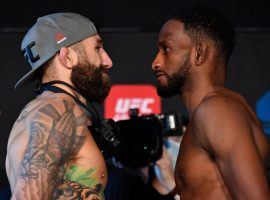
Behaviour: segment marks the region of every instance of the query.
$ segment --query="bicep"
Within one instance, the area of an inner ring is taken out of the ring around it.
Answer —
[[[29,138],[26,150],[19,170],[13,197],[21,199],[52,199],[53,193],[56,186],[64,174],[66,166],[66,161],[70,159],[70,157],[76,153],[83,143],[85,136],[78,133],[78,126],[82,126],[82,123],[78,123],[78,120],[75,115],[73,109],[75,107],[70,104],[61,109],[57,106],[50,104],[48,104],[41,108],[33,120],[29,124]]]
[[[58,178],[61,164],[60,165],[61,156],[59,144],[55,143],[51,141],[52,133],[48,132],[47,128],[45,124],[41,122],[32,122],[30,125],[30,135],[29,139],[23,159],[19,170],[15,188],[13,197],[17,198],[28,199],[41,199],[39,198],[50,199],[53,188],[57,183]]]

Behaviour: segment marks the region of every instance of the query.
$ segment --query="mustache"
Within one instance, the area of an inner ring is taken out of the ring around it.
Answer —
[[[100,65],[97,69],[98,71],[102,73],[109,74],[109,70],[107,66],[105,65]]]
[[[164,75],[168,75],[166,73],[160,70],[156,70],[155,73],[156,76]]]

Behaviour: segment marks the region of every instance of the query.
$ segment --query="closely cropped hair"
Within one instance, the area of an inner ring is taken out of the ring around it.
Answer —
[[[208,6],[204,5],[198,5],[189,9],[183,10],[175,14],[170,20],[177,20],[181,21],[184,25],[185,32],[189,35],[193,42],[197,42],[201,39],[206,38],[210,39],[214,42],[217,49],[220,57],[227,63],[228,60],[233,50],[234,45],[235,41],[234,34],[234,29],[232,25],[229,21],[222,16],[218,11]]]

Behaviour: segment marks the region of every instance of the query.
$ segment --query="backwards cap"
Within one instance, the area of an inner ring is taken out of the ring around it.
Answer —
[[[69,46],[80,41],[96,34],[97,34],[97,31],[93,23],[93,22],[81,15],[74,13],[55,13],[38,18],[37,22],[33,26],[26,34],[22,42],[21,47],[22,52],[27,61],[33,69],[25,75],[16,83],[15,88],[16,89],[20,88],[34,81],[37,77],[37,71],[49,60],[63,47]]]

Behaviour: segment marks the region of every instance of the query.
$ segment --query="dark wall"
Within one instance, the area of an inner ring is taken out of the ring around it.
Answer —
[[[48,0],[44,1],[30,0],[25,1],[3,1],[0,8],[0,28],[26,28],[33,24],[38,17],[55,12],[77,12],[86,16],[93,20],[97,26],[101,28],[116,27],[128,27],[151,28],[159,29],[165,18],[170,15],[178,9],[188,7],[198,3],[203,4],[208,4],[216,8],[221,12],[232,22],[235,27],[270,27],[270,11],[269,13],[270,4],[270,0],[185,0],[88,0],[64,1]]]
[[[228,74],[228,86],[244,95],[253,107],[257,99],[261,95],[268,89],[270,89],[270,81],[269,77],[270,71],[270,65],[268,61],[268,55],[270,51],[270,32],[252,32],[238,31],[236,37],[236,46],[229,63]],[[0,58],[1,62],[0,73],[0,88],[2,94],[0,100],[0,170],[4,170],[5,157],[8,137],[13,124],[24,105],[34,97],[34,86],[32,85],[17,91],[14,90],[14,85],[21,76],[29,70],[26,65],[20,52],[20,44],[23,33],[2,32],[0,35]],[[146,83],[155,84],[154,75],[151,70],[151,63],[156,52],[155,44],[157,37],[157,32],[103,32],[101,35],[105,42],[105,47],[114,62],[114,66],[111,70],[112,83]],[[185,112],[183,105],[177,96],[162,101],[163,111],[175,110],[179,112]],[[4,176],[0,174],[0,187],[4,180]]]
[[[242,31],[237,34],[236,39],[236,43],[235,50],[230,60],[228,71],[228,86],[244,95],[254,108],[257,100],[263,93],[270,89],[270,63],[267,62],[268,56],[268,52],[270,52],[270,32],[253,32],[248,33]]]

